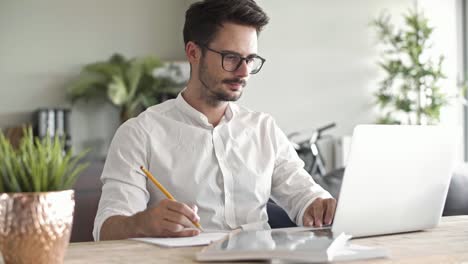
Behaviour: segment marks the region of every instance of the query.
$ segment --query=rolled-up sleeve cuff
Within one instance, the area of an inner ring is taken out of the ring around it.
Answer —
[[[324,190],[312,197],[302,208],[297,216],[296,220],[296,224],[299,226],[304,226],[303,219],[304,214],[306,210],[309,206],[311,204],[318,198],[326,199],[328,198],[332,198],[331,194]]]

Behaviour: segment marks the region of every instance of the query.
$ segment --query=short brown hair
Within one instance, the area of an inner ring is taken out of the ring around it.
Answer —
[[[186,12],[185,21],[183,32],[185,46],[190,41],[200,44],[207,45],[213,40],[217,31],[222,25],[223,23],[230,22],[237,24],[255,27],[258,34],[267,23],[268,23],[269,19],[265,12],[258,6],[254,0],[205,0],[203,1],[192,4]]]

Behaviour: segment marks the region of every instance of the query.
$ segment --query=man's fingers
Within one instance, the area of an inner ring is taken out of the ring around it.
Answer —
[[[183,230],[178,232],[164,231],[163,236],[170,237],[187,237],[196,236],[200,234],[200,230],[193,228],[187,228]]]
[[[323,222],[324,212],[323,200],[319,198],[311,204],[313,205],[312,211],[313,209],[314,226],[319,227],[321,227]]]
[[[171,233],[175,233],[183,231],[185,228],[183,225],[172,222],[167,220],[163,220],[160,224],[163,230],[168,231]]]
[[[166,210],[164,213],[163,217],[164,219],[174,223],[182,225],[185,227],[192,227],[193,225],[189,219],[184,215],[180,213],[170,210]]]
[[[195,236],[200,234],[200,231],[197,229],[182,229],[184,230],[177,232],[173,232],[168,230],[164,230],[157,236],[162,237],[188,237]]]
[[[327,199],[326,202],[326,207],[324,223],[329,226],[332,222],[334,215],[336,207],[336,200],[334,199]]]
[[[325,225],[329,225],[332,223],[335,212],[336,206],[336,200],[333,198],[321,199],[323,198],[317,198],[314,202],[310,204],[303,216],[303,226],[309,226],[320,227],[325,224]]]
[[[180,202],[164,199],[155,207],[151,207],[140,213],[136,214],[135,223],[141,227],[141,232],[143,236],[166,237],[177,237],[184,236],[182,237],[198,235],[200,231],[194,228],[192,222],[186,215],[187,214],[193,216],[198,222],[198,217],[194,211],[188,206]]]
[[[306,226],[313,226],[314,224],[313,216],[310,214],[312,213],[311,210],[306,210],[306,212],[304,214],[303,221],[303,225]]]
[[[190,206],[195,213],[196,215],[198,213],[198,209],[197,205],[194,204]]]
[[[168,236],[173,237],[188,237],[195,236],[200,234],[200,231],[197,229],[185,229],[179,232],[172,233],[172,232],[168,234]]]
[[[186,216],[190,221],[197,222],[201,219],[199,217],[194,211],[194,210],[187,205],[186,204],[175,201],[170,200],[166,200],[166,205],[168,209],[182,214]]]

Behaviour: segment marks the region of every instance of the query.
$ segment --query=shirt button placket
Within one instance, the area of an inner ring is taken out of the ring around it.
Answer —
[[[235,208],[233,198],[233,193],[234,185],[231,172],[228,169],[226,163],[226,156],[225,158],[226,153],[224,144],[220,134],[220,130],[217,126],[213,131],[213,144],[215,149],[215,153],[223,176],[224,182],[225,209],[225,215],[227,224],[232,228],[237,227],[235,219]]]

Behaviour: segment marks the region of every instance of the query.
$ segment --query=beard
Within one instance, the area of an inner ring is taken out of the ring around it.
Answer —
[[[242,90],[238,92],[227,91],[223,89],[223,84],[241,84],[242,88],[246,86],[246,81],[242,79],[238,78],[225,79],[217,78],[212,74],[210,74],[206,63],[203,58],[200,64],[198,75],[200,81],[202,84],[202,98],[211,105],[217,105],[222,102],[232,101],[236,101],[240,98],[242,94]]]

